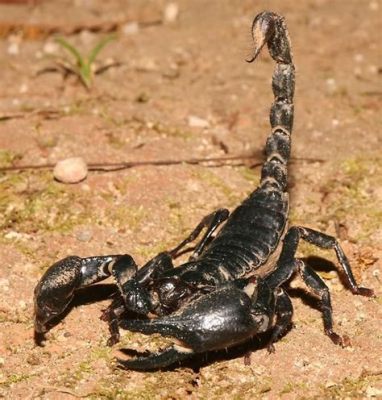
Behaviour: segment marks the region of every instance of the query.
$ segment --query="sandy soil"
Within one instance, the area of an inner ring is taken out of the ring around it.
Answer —
[[[129,253],[141,264],[162,250],[175,245],[207,214],[218,207],[234,207],[257,185],[259,169],[246,165],[208,168],[204,165],[147,166],[114,172],[91,172],[85,181],[76,185],[64,185],[54,181],[50,170],[0,172],[0,396],[9,399],[67,399],[79,397],[94,399],[199,399],[208,398],[247,399],[382,398],[381,260],[382,256],[382,162],[380,154],[382,143],[382,52],[381,48],[382,4],[380,0],[309,0],[303,1],[177,0],[179,15],[171,22],[162,18],[168,4],[161,0],[141,1],[55,0],[26,5],[0,5],[0,89],[0,166],[54,163],[66,157],[82,156],[90,163],[216,157],[255,153],[254,163],[258,162],[268,131],[268,112],[272,99],[270,83],[273,64],[265,52],[255,66],[244,63],[251,50],[250,25],[254,15],[266,8],[285,15],[292,39],[297,75],[295,124],[290,183],[292,224],[303,224],[338,236],[360,282],[376,290],[376,299],[354,297],[343,286],[334,269],[335,255],[306,245],[300,246],[300,256],[309,257],[331,289],[336,330],[351,337],[352,347],[336,348],[324,334],[317,301],[305,293],[303,283],[293,280],[294,327],[276,346],[276,353],[271,355],[255,341],[246,348],[204,356],[181,368],[150,373],[118,370],[113,360],[121,346],[141,351],[163,344],[162,339],[125,332],[121,344],[110,350],[106,345],[108,329],[98,316],[109,303],[110,287],[103,285],[80,294],[68,316],[49,333],[45,348],[36,347],[33,341],[33,289],[45,269],[55,261],[70,254],[86,255]],[[85,54],[106,34],[81,30],[81,26],[104,28],[116,21],[120,29],[116,40],[109,44],[98,57],[101,64],[116,62],[120,64],[97,76],[89,92],[73,76],[65,79],[61,73],[47,71],[64,52],[53,40],[52,25],[66,34],[65,38]],[[243,354],[252,349],[251,366],[244,365]],[[203,127],[190,126],[198,116]]]

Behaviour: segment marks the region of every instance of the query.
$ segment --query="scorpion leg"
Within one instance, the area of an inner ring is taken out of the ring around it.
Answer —
[[[314,292],[321,299],[321,311],[323,316],[324,328],[325,334],[329,336],[333,343],[343,346],[345,346],[348,341],[347,337],[343,338],[333,331],[333,326],[332,309],[329,289],[320,277],[300,259],[295,259],[291,262],[283,264],[278,264],[277,270],[274,273],[270,274],[266,281],[270,287],[278,287],[289,279],[295,271],[298,271],[308,288]],[[272,343],[273,336],[271,340]]]
[[[342,270],[343,274],[352,293],[356,295],[360,295],[368,297],[374,297],[374,290],[357,285],[348,260],[337,240],[333,237],[309,228],[301,227],[298,226],[290,228],[285,238],[284,242],[288,249],[289,255],[295,254],[299,240],[302,239],[312,244],[324,249],[334,249],[338,260]],[[281,254],[281,258],[283,258],[283,254]]]
[[[119,297],[115,298],[111,304],[104,310],[100,318],[103,321],[107,322],[110,334],[110,336],[107,341],[107,346],[112,346],[120,341],[119,324],[118,326],[120,316],[124,313],[125,309],[125,305],[123,300],[120,295]]]
[[[275,350],[273,345],[286,331],[290,325],[292,320],[293,310],[293,306],[289,297],[287,293],[283,289],[279,288],[275,292],[276,298],[276,305],[275,307],[276,321],[273,328],[270,340],[267,346],[269,353],[273,353]]]
[[[189,243],[195,240],[200,233],[202,229],[206,227],[207,229],[203,237],[196,247],[191,256],[190,260],[196,259],[201,253],[215,231],[224,221],[228,219],[229,213],[228,209],[219,209],[204,217],[191,234],[176,247],[169,252],[173,258],[176,258],[182,248]]]
[[[308,228],[298,227],[291,227],[284,238],[284,245],[275,271],[268,276],[266,280],[267,284],[272,288],[277,288],[289,279],[294,272],[298,270],[306,285],[319,297],[321,301],[325,332],[335,344],[343,346],[347,345],[348,339],[340,336],[333,331],[333,324],[331,300],[329,290],[323,281],[310,267],[306,266],[302,260],[294,258],[300,238],[325,249],[334,249],[345,276],[348,284],[352,293],[369,297],[374,296],[373,290],[358,286],[355,280],[349,263],[342,249],[335,238]]]
[[[43,336],[49,329],[50,322],[63,313],[73,298],[75,290],[103,280],[113,274],[118,282],[122,283],[129,279],[135,273],[137,268],[135,263],[131,256],[127,255],[111,255],[109,256],[99,256],[83,258],[72,256],[63,259],[57,262],[50,267],[41,278],[34,291],[35,319],[35,336],[37,342],[41,342]]]
[[[309,288],[313,290],[315,294],[319,296],[321,300],[321,309],[323,316],[324,328],[325,334],[336,344],[345,347],[349,345],[349,338],[346,336],[342,337],[333,331],[333,326],[332,309],[330,296],[329,289],[323,281],[318,274],[317,274],[301,260],[300,260],[299,272],[304,281]]]

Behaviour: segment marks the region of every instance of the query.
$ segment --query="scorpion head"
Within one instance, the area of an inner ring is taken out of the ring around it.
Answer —
[[[134,312],[138,314],[145,315],[151,311],[152,305],[151,297],[148,291],[135,280],[129,280],[123,284],[121,292],[123,293],[123,298],[127,309]]]
[[[192,294],[192,288],[189,284],[178,277],[174,276],[160,279],[155,282],[153,289],[153,291],[157,299],[156,304],[156,310],[159,315],[168,314],[180,308],[185,299],[189,298]]]

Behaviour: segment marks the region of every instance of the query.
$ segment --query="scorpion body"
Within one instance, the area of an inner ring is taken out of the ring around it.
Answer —
[[[156,353],[130,360],[118,360],[124,368],[145,370],[164,367],[195,354],[233,346],[265,331],[270,331],[268,350],[273,351],[273,344],[286,330],[290,324],[293,311],[292,304],[283,286],[297,270],[309,289],[321,299],[325,333],[337,344],[345,345],[347,341],[333,331],[332,312],[328,288],[318,275],[301,260],[294,257],[300,238],[325,249],[334,249],[345,278],[353,294],[372,296],[374,291],[357,285],[346,257],[337,241],[332,237],[308,228],[287,226],[289,203],[287,188],[287,164],[290,156],[295,75],[289,37],[284,19],[273,12],[262,12],[254,19],[252,30],[255,48],[252,63],[266,43],[271,56],[276,63],[272,81],[274,100],[270,113],[271,132],[266,143],[266,159],[262,168],[260,184],[231,214],[225,209],[220,209],[205,217],[190,235],[173,250],[159,254],[139,269],[130,255],[117,255],[82,258],[68,257],[52,265],[42,277],[35,290],[35,331],[37,336],[44,336],[53,320],[65,310],[73,297],[75,290],[113,276],[119,289],[120,296],[115,299],[101,317],[109,323],[111,335],[109,345],[119,341],[119,328],[146,334],[157,333],[177,339],[176,344]],[[197,245],[189,261],[175,268],[172,263],[186,244],[196,239],[205,227],[205,234]],[[155,318],[131,319],[123,317],[126,311]],[[224,224],[214,237],[215,230]]]

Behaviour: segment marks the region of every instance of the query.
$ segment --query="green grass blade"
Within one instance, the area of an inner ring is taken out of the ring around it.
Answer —
[[[82,69],[84,66],[86,64],[84,59],[76,48],[63,38],[56,38],[56,42],[61,46],[66,49],[69,53],[71,53],[74,58],[75,58],[76,62],[80,69]]]
[[[80,67],[79,73],[81,80],[88,90],[89,89],[90,89],[92,82],[92,77],[91,64],[89,63],[85,63],[81,69]]]
[[[108,35],[99,41],[91,51],[88,57],[88,64],[91,65],[93,64],[96,58],[102,49],[108,44],[116,38],[116,35]]]

